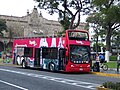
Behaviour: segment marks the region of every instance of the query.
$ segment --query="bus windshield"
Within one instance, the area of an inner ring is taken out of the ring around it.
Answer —
[[[74,31],[70,31],[69,33],[68,31],[68,36],[70,40],[88,40],[89,38],[88,37],[88,33],[86,32]]]
[[[89,63],[90,58],[90,54],[89,47],[83,46],[71,45],[70,48],[70,58],[71,62],[76,63]]]

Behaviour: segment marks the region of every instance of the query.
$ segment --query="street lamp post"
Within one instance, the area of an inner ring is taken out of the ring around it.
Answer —
[[[4,42],[4,53],[6,50],[6,42],[4,40],[3,44]]]
[[[8,44],[7,39],[4,39],[3,44],[4,42],[4,52],[6,57],[4,58],[6,58],[6,62],[9,63],[9,55],[10,57],[9,51],[6,50],[7,42]]]
[[[92,38],[92,42],[93,46],[95,52],[98,53],[98,44],[96,38]]]
[[[7,41],[5,40],[3,41],[4,47],[4,52],[6,52],[6,47]]]
[[[6,46],[7,40],[6,42],[5,37],[2,42],[3,42],[3,50],[2,54],[3,64],[5,59],[6,61]]]

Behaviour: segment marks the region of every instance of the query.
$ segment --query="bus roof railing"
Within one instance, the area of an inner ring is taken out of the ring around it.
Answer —
[[[25,36],[21,37],[13,37],[13,39],[22,39],[35,38],[47,38],[52,37],[50,38],[57,37],[55,38],[60,37],[65,37],[65,33],[61,34],[56,34],[52,35],[54,34],[48,35],[39,35],[31,37],[23,37]],[[69,29],[71,30],[66,30],[66,32],[71,31],[78,31],[87,32],[89,31],[83,30],[73,30]]]
[[[52,37],[50,38],[57,37],[66,37],[62,35],[41,35],[39,36],[27,37],[14,37],[14,39],[23,39],[28,38],[26,39],[31,38],[47,38]]]

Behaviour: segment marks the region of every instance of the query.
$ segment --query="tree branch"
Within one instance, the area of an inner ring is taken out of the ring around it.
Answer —
[[[72,27],[75,28],[80,24],[80,13],[79,11],[77,23],[75,26]]]
[[[120,24],[118,24],[118,25],[111,29],[113,29],[113,30],[119,27],[120,27]]]
[[[109,7],[113,4],[114,0],[111,0],[111,1],[108,7]]]

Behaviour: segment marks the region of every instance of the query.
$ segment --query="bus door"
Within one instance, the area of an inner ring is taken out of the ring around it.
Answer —
[[[39,67],[40,67],[40,48],[35,48],[35,55],[34,66]]]
[[[59,70],[64,70],[65,64],[65,55],[66,49],[59,49]]]

